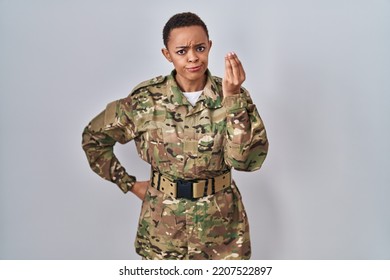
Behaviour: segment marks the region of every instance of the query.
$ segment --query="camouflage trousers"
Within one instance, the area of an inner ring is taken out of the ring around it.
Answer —
[[[176,199],[164,194],[153,187],[149,187],[142,205],[135,245],[137,253],[145,259],[161,260],[166,259],[176,260],[185,259],[203,260],[210,259],[250,259],[251,251],[248,219],[242,201],[241,196],[234,182],[232,186],[216,194],[195,200]]]

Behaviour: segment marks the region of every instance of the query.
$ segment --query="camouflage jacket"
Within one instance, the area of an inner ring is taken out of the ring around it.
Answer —
[[[190,104],[179,88],[175,80],[175,70],[170,75],[157,77],[142,83],[135,87],[128,97],[109,103],[104,111],[94,118],[85,129],[83,133],[82,145],[90,165],[97,174],[106,179],[117,184],[123,192],[129,191],[136,180],[135,176],[129,175],[113,153],[113,147],[117,141],[123,144],[129,141],[134,140],[140,157],[151,165],[153,169],[157,170],[173,179],[192,179],[209,178],[223,173],[232,168],[245,171],[252,171],[260,168],[267,154],[268,146],[268,141],[263,123],[247,91],[242,87],[240,94],[223,98],[222,90],[222,79],[214,76],[207,72],[208,79],[204,89],[195,106]]]

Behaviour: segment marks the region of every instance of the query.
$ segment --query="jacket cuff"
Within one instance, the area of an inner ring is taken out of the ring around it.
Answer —
[[[126,174],[116,182],[119,188],[125,193],[126,193],[131,190],[134,185],[136,181],[136,177]]]
[[[247,102],[246,98],[244,94],[238,94],[236,95],[235,95],[224,97],[222,104],[227,110],[228,112],[232,112],[237,110],[242,109],[247,107]]]

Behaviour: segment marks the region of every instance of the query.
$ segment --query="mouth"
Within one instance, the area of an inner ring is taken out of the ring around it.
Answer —
[[[200,66],[191,67],[187,67],[186,70],[190,72],[197,72],[201,70],[202,68],[201,64]]]

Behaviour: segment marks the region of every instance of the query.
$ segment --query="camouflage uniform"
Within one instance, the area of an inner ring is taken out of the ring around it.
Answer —
[[[204,179],[220,175],[233,168],[237,170],[252,171],[260,168],[266,156],[268,148],[268,141],[263,123],[247,91],[242,87],[240,94],[223,98],[221,78],[213,76],[207,71],[208,79],[205,87],[195,106],[190,104],[180,90],[174,78],[175,70],[170,75],[158,77],[139,84],[128,97],[108,104],[105,110],[91,121],[83,133],[83,146],[92,169],[102,177],[115,183],[125,192],[131,190],[136,178],[127,173],[113,153],[113,147],[116,142],[124,143],[134,140],[140,157],[150,164],[152,168],[173,179]],[[233,181],[232,186],[217,193],[195,200],[177,199],[163,193],[154,188],[149,187],[142,205],[135,247],[138,253],[146,259],[249,259],[251,253],[248,221],[239,191]]]

